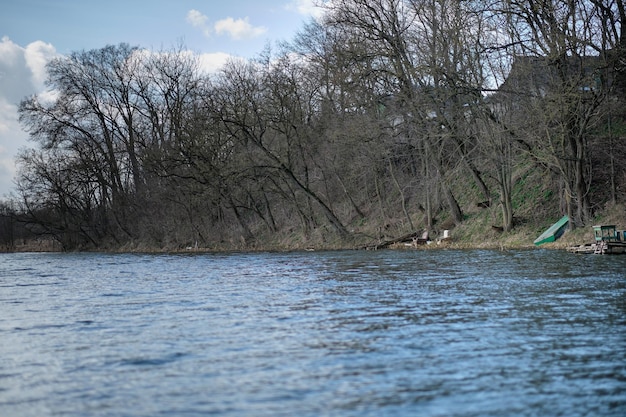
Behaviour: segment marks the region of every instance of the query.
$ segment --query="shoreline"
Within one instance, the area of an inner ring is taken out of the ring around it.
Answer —
[[[115,254],[218,254],[239,253],[263,253],[318,252],[341,251],[380,251],[384,250],[395,251],[436,251],[459,250],[493,250],[506,251],[553,250],[565,250],[578,244],[568,244],[556,242],[539,246],[532,244],[507,245],[496,242],[483,242],[479,244],[471,244],[467,242],[457,241],[437,242],[433,241],[432,243],[417,245],[399,243],[380,248],[371,248],[337,245],[339,246],[301,246],[279,247],[274,246],[260,247],[230,247],[212,248],[208,247],[188,248],[159,248],[155,247],[119,248],[90,248],[67,250],[61,248],[49,247],[42,248],[35,245],[19,245],[9,250],[5,248],[0,248],[0,253],[92,253]]]

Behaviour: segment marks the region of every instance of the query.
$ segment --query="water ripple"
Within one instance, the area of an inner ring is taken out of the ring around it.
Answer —
[[[2,254],[0,279],[0,414],[15,416],[133,416],[182,415],[259,416],[491,416],[586,415],[621,416],[626,412],[626,283],[622,273],[626,268],[626,257],[598,257],[539,250],[515,252],[479,251],[271,253],[200,255],[60,254]]]

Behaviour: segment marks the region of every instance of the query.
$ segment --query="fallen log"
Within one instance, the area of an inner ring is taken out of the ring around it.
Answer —
[[[426,243],[428,239],[428,232],[423,232],[420,236],[420,232],[411,232],[411,233],[395,238],[391,239],[368,244],[357,248],[359,250],[375,250],[388,248],[389,246],[400,243],[407,242],[418,244]]]

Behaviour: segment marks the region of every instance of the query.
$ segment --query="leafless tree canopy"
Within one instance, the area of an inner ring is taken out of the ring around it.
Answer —
[[[546,180],[543,194],[531,196],[537,206],[547,204],[569,215],[577,226],[586,224],[599,206],[625,200],[626,115],[623,109],[626,86],[625,10],[622,0],[329,0],[323,20],[309,22],[292,41],[281,46],[278,52],[265,51],[252,61],[231,61],[217,74],[203,74],[195,56],[182,48],[156,52],[120,44],[58,58],[48,65],[48,84],[54,97],[28,97],[20,104],[20,120],[36,145],[19,156],[19,202],[2,213],[12,212],[35,231],[54,236],[67,248],[143,245],[175,248],[199,245],[206,247],[262,247],[269,239],[295,237],[323,242],[368,240],[455,226],[478,206],[492,211],[495,224],[505,231],[513,229],[521,197],[515,192],[534,171]]]

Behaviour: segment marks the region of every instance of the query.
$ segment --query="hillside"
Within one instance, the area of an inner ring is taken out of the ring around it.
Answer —
[[[469,247],[528,247],[537,235],[566,213],[579,228],[614,216],[621,225],[619,210],[626,201],[626,46],[616,25],[625,10],[595,2],[567,2],[557,14],[552,3],[541,3],[542,14],[522,3],[410,2],[398,9],[397,2],[380,1],[364,9],[351,0],[331,5],[323,19],[306,25],[292,42],[264,51],[257,59],[231,61],[216,73],[202,71],[199,57],[183,49],[155,52],[122,43],[59,57],[48,64],[46,85],[57,94],[24,98],[19,107],[19,120],[34,144],[18,156],[17,200],[2,204],[2,243],[9,248],[34,240],[54,241],[64,250],[165,251],[208,250],[277,250],[381,247],[427,232],[435,240],[448,230],[453,238],[446,244]],[[576,20],[589,15],[590,23]]]

